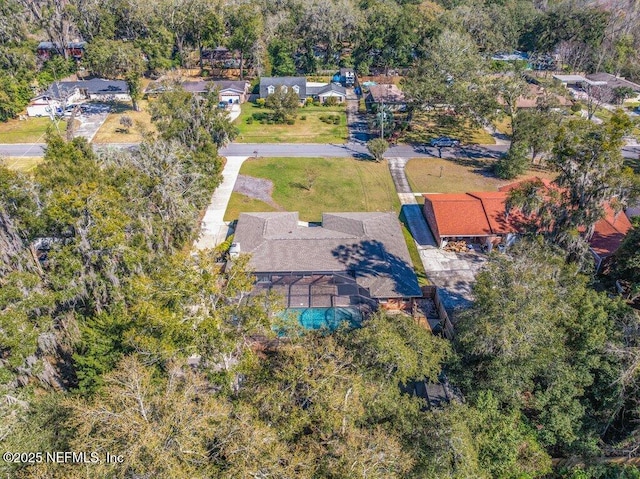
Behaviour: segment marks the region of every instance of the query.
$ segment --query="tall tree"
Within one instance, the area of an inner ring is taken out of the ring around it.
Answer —
[[[271,118],[277,123],[283,123],[295,120],[295,114],[300,105],[300,99],[298,93],[291,88],[287,89],[281,86],[278,86],[273,93],[266,98],[265,107],[272,109]]]
[[[483,390],[489,390],[502,405],[519,411],[527,418],[527,422],[542,443],[563,450],[593,450],[606,424],[617,411],[620,384],[616,381],[621,372],[619,360],[608,352],[609,343],[621,345],[624,323],[634,316],[621,304],[588,287],[589,278],[578,273],[577,267],[567,263],[547,245],[523,242],[510,255],[497,255],[490,260],[487,269],[479,274],[474,289],[475,301],[471,309],[463,314],[458,324],[457,349],[463,357],[458,372],[466,389],[474,398]]]
[[[422,60],[409,72],[404,87],[411,109],[425,110],[444,109],[450,110],[462,121],[483,122],[496,111],[495,96],[490,94],[491,84],[483,73],[483,62],[472,39],[455,31],[445,30],[439,37],[431,42],[426,58]]]
[[[141,50],[130,43],[121,41],[113,40],[98,39],[89,45],[86,56],[86,61],[93,74],[103,77],[110,78],[122,78],[127,82],[134,109],[138,109],[138,101],[142,93],[140,80],[145,67]]]
[[[614,114],[608,123],[599,126],[586,119],[573,119],[566,122],[560,128],[549,164],[560,173],[553,182],[555,186],[550,189],[539,183],[529,183],[521,189],[513,191],[509,201],[510,205],[519,209],[532,218],[532,227],[551,241],[566,249],[570,258],[588,261],[587,241],[592,235],[596,222],[604,216],[604,207],[608,204],[619,211],[626,205],[633,190],[633,181],[625,168],[621,151],[624,136],[631,126],[628,116],[621,112]]]
[[[240,5],[231,11],[227,20],[229,29],[231,33],[228,42],[230,48],[240,52],[240,78],[244,79],[244,71],[245,59],[251,54],[259,40],[263,30],[263,19],[259,12],[243,5]]]

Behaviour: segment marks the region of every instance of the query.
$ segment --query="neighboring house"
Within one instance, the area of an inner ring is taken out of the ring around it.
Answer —
[[[221,102],[232,104],[239,104],[243,103],[248,99],[249,83],[245,81],[214,80],[216,81],[203,81],[185,82],[181,84],[184,89],[192,93],[205,93],[213,90],[217,90],[220,103]]]
[[[560,95],[546,91],[543,87],[532,84],[527,84],[528,90],[527,96],[518,97],[516,104],[516,108],[521,109],[530,109],[537,108],[539,100],[543,99],[547,95],[551,101],[561,107],[569,107],[573,104],[570,100]],[[499,104],[504,104],[503,98],[498,98]]]
[[[524,61],[528,62],[529,58],[529,54],[525,52],[515,50],[511,53],[496,53],[490,58],[495,61],[504,61],[509,62]]]
[[[627,215],[623,212],[616,212],[607,205],[605,208],[605,217],[596,223],[593,235],[589,242],[591,251],[594,257],[596,264],[596,271],[616,252],[621,245],[627,233],[631,230],[632,226]]]
[[[584,76],[580,75],[563,75],[557,74],[559,75],[553,75],[553,78],[559,82],[566,87],[579,87],[588,80]]]
[[[486,247],[488,251],[498,244],[512,244],[519,230],[518,215],[506,215],[505,204],[507,193],[503,192],[479,192],[460,194],[424,194],[425,201],[423,209],[424,215],[438,245],[443,248],[448,241],[465,240],[471,243],[478,243]]]
[[[341,84],[345,87],[352,87],[355,83],[355,71],[351,68],[341,68],[339,73],[340,77],[339,80]]]
[[[63,55],[65,52],[68,57],[78,60],[83,57],[87,43],[83,41],[74,42],[70,42],[64,49],[61,44],[57,42],[50,42],[42,41],[37,47],[37,53],[38,57],[44,60],[48,60],[52,55],[59,54]]]
[[[28,116],[49,116],[51,111],[60,113],[67,106],[83,100],[106,101],[130,101],[129,89],[126,82],[121,80],[109,80],[95,79],[80,81],[66,81],[56,82],[49,87],[45,92],[33,99],[27,109]]]
[[[365,99],[366,102],[369,107],[376,106],[382,104],[393,110],[398,110],[406,107],[405,94],[394,84],[380,84],[376,85],[369,86],[369,92]]]
[[[239,68],[240,61],[238,58],[234,58],[234,54],[228,48],[221,46],[219,46],[214,49],[202,49],[202,63],[201,68],[204,68],[207,64],[215,68],[228,69]]]
[[[514,242],[518,234],[523,231],[523,216],[515,211],[507,214],[505,204],[510,191],[522,183],[515,183],[501,187],[498,192],[483,192],[460,194],[425,194],[424,215],[437,243],[441,247],[454,240],[466,240],[472,243],[479,243],[487,247],[488,252],[499,243],[508,246]],[[594,227],[594,232],[589,242],[590,248],[596,263],[596,269],[600,268],[604,261],[615,253],[620,246],[624,237],[632,226],[627,216],[622,212],[615,213],[607,204],[605,208],[605,217],[597,222]],[[541,180],[546,188],[555,187],[547,180]]]
[[[232,248],[233,255],[250,253],[249,265],[257,279],[256,288],[278,292],[284,296],[286,308],[335,307],[361,307],[374,308],[378,305],[389,308],[405,308],[412,304],[412,299],[422,296],[396,213],[324,213],[321,226],[300,225],[297,212],[278,212],[274,213],[241,213],[236,226]]]
[[[336,97],[338,102],[343,103],[346,99],[346,89],[342,86],[335,83],[307,82],[306,77],[263,77],[260,81],[260,98],[265,98],[274,93],[279,86],[286,90],[293,89],[298,95],[302,103],[308,98],[319,101],[324,103],[329,97]]]
[[[324,104],[329,97],[335,97],[340,104],[346,100],[346,88],[336,83],[323,84],[325,83],[318,84],[307,82],[306,87],[306,94],[314,100],[317,100]]]
[[[613,96],[613,90],[617,88],[630,88],[633,92],[633,96],[626,99],[629,101],[640,101],[640,85],[625,79],[624,77],[617,77],[614,75],[607,73],[596,73],[587,75],[586,78],[591,81],[598,82],[605,82],[607,89],[611,89],[611,93]]]
[[[260,98],[266,99],[269,95],[274,93],[278,87],[282,87],[285,91],[285,92],[291,89],[296,92],[301,102],[306,101],[307,96],[307,82],[305,77],[262,77],[260,80]]]

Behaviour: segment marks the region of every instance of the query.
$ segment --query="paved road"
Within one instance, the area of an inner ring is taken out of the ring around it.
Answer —
[[[366,146],[360,143],[351,142],[346,144],[255,144],[233,143],[220,150],[220,155],[243,156],[284,157],[345,157],[370,158]],[[440,153],[437,148],[408,145],[391,146],[385,154],[386,158],[399,157],[403,158],[426,157],[437,157],[441,154],[445,158],[465,156],[470,157],[497,157],[508,150],[508,145],[495,145],[473,146],[457,148],[442,148]]]
[[[269,157],[344,157],[369,158],[365,145],[358,143],[336,144],[255,144],[233,143],[219,150],[222,156],[255,156],[256,152],[258,156]],[[497,157],[508,150],[508,145],[478,145],[458,148],[442,148],[441,153],[443,158],[458,157]],[[428,157],[439,157],[438,148],[421,147],[410,145],[391,146],[384,156],[388,158],[395,157],[409,158]],[[45,144],[0,144],[0,156],[19,157],[42,156]],[[621,149],[625,158],[639,159],[640,154],[640,146],[628,146]],[[119,148],[136,148],[136,143],[126,144],[94,145],[94,149]]]

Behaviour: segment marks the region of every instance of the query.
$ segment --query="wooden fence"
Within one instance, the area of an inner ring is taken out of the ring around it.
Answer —
[[[423,293],[423,297],[428,298],[433,300],[437,310],[439,318],[441,322],[443,330],[443,334],[447,339],[452,340],[455,335],[453,325],[445,308],[440,299],[438,289],[436,286],[430,285],[420,287]]]

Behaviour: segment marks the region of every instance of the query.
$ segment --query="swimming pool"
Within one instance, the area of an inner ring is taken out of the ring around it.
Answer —
[[[281,313],[281,317],[295,317],[303,328],[311,330],[322,329],[326,329],[333,331],[346,322],[351,327],[360,327],[362,320],[362,315],[360,311],[354,308],[344,307],[331,307],[327,308],[290,308]]]

